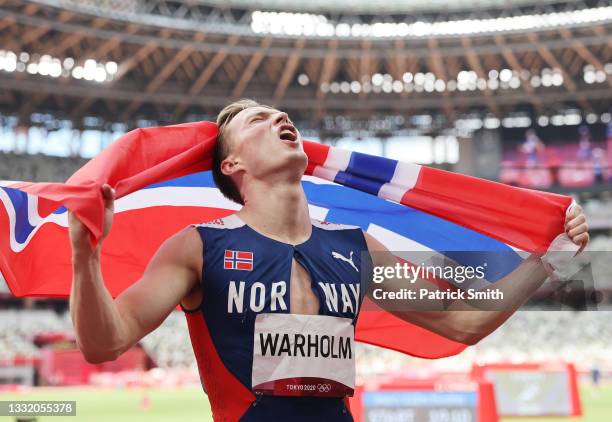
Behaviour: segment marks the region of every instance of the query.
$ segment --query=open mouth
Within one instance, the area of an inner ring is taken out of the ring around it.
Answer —
[[[282,140],[290,142],[296,142],[298,138],[297,130],[291,125],[284,125],[280,127],[279,137]]]

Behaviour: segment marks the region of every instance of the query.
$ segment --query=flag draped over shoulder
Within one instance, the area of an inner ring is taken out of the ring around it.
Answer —
[[[104,207],[100,187],[107,182],[116,189],[115,216],[112,231],[104,243],[102,253],[102,271],[109,291],[116,296],[140,277],[152,255],[164,240],[187,225],[226,216],[240,209],[238,205],[224,198],[214,185],[210,169],[217,130],[215,123],[199,122],[172,126],[134,130],[120,138],[79,170],[65,183],[0,182],[0,269],[14,296],[68,297],[71,283],[71,254],[67,228],[67,210],[74,212],[89,229],[94,243],[102,233]],[[309,161],[303,182],[312,218],[362,227],[393,251],[416,249],[436,252],[461,251],[515,251],[515,259],[505,260],[502,271],[487,278],[493,282],[522,262],[520,251],[546,251],[553,239],[562,232],[566,210],[572,201],[570,197],[525,189],[409,163],[347,151],[312,142],[303,141]],[[427,358],[448,356],[460,352],[465,346],[403,321],[387,312],[361,312],[356,331],[357,340]]]

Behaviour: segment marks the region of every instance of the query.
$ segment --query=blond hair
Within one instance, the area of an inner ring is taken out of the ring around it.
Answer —
[[[217,186],[224,196],[229,199],[244,206],[244,202],[236,185],[231,178],[221,172],[221,162],[229,155],[230,151],[226,130],[228,125],[238,113],[249,108],[258,107],[264,107],[271,108],[273,107],[261,104],[251,99],[241,99],[224,107],[219,113],[216,120],[218,127],[217,143],[213,152],[213,178]]]

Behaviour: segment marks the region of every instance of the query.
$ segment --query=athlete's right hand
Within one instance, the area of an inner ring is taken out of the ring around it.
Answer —
[[[88,253],[92,252],[92,249],[90,241],[90,232],[82,222],[71,212],[68,213],[69,232],[73,253]],[[98,249],[110,231],[113,222],[114,210],[115,191],[109,184],[104,184],[101,188],[105,204],[104,224],[102,236],[98,241]]]

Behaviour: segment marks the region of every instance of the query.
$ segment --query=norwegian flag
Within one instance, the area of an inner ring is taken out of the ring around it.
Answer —
[[[148,262],[163,241],[187,225],[220,219],[237,211],[241,206],[224,198],[215,186],[211,172],[213,151],[217,135],[217,126],[209,121],[135,130],[121,137],[78,171],[65,183],[32,183],[0,181],[0,270],[14,296],[68,297],[71,286],[71,254],[68,233],[67,210],[73,211],[91,232],[92,243],[96,243],[102,234],[104,203],[100,188],[104,182],[114,187],[117,195],[113,228],[102,248],[102,265],[107,289],[114,298],[140,278]],[[308,164],[302,183],[308,200],[311,217],[333,223],[358,225],[393,251],[422,251],[446,255],[466,265],[476,265],[491,258],[489,251],[504,251],[507,258],[487,268],[486,280],[494,282],[506,275],[522,262],[522,251],[546,251],[554,239],[563,235],[565,214],[572,201],[571,197],[513,187],[490,181],[410,163],[348,151],[304,140]],[[437,358],[457,354],[467,346],[402,320],[387,311],[360,312],[355,335],[356,340],[427,358]],[[227,259],[232,265],[252,267],[254,260],[233,255]],[[461,257],[461,251],[482,251],[478,256]],[[474,257],[478,262],[463,262]]]
[[[252,271],[253,267],[253,252],[241,251],[225,250],[224,259],[224,269],[239,270]]]

